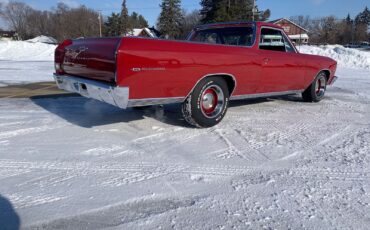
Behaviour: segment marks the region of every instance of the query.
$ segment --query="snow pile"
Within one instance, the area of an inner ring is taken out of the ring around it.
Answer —
[[[335,45],[313,46],[309,46],[303,45],[305,46],[298,47],[301,53],[313,54],[315,55],[326,56],[331,58],[337,61],[339,66],[349,68],[359,68],[370,69],[370,52],[362,51],[354,49],[344,47],[340,45]]]
[[[33,43],[22,41],[0,41],[0,60],[26,61],[53,61],[56,45],[47,44],[39,42]]]
[[[27,42],[36,43],[41,42],[39,43],[54,44],[58,44],[58,41],[52,37],[45,36],[41,35],[41,36],[36,37],[32,39],[27,40]]]

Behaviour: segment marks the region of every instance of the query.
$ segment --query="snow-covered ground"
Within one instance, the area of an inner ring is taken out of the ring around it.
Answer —
[[[187,127],[182,119],[178,105],[140,109],[121,110],[106,104],[80,97],[32,99],[0,99],[0,227],[4,223],[16,224],[20,221],[23,229],[263,229],[368,229],[370,222],[370,80],[369,69],[340,67],[337,74],[340,78],[333,87],[329,88],[325,100],[319,103],[304,103],[296,96],[233,102],[224,120],[216,127],[208,129],[196,129]],[[3,212],[6,203],[13,206],[15,213]]]
[[[0,41],[0,87],[8,85],[35,82],[53,81],[52,74],[54,70],[54,65],[53,61],[54,57],[54,51],[56,46],[39,42],[31,43],[33,42],[15,41]]]
[[[27,42],[36,43],[40,43],[53,44],[57,44],[58,42],[57,40],[52,37],[46,36],[40,35],[42,36],[38,36],[32,39],[27,40]]]
[[[363,51],[356,49],[350,48],[346,48],[340,45],[324,45],[322,46],[304,46],[296,47],[301,51],[299,52],[310,54],[325,56],[330,57],[337,61],[339,66],[349,68],[359,68],[370,69],[370,52]]]

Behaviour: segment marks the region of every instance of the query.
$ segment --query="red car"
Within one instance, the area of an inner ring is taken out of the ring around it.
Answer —
[[[281,27],[272,24],[260,22],[242,22],[206,25],[195,28],[188,37],[188,41],[178,41],[132,37],[116,38],[100,38],[67,40],[58,46],[55,53],[55,64],[56,72],[54,76],[59,88],[72,92],[76,92],[86,97],[97,99],[122,108],[174,103],[183,103],[182,110],[185,120],[189,123],[198,127],[212,127],[221,121],[225,115],[228,107],[229,100],[285,95],[302,93],[304,101],[317,102],[323,98],[328,84],[332,84],[336,80],[335,73],[337,65],[336,61],[326,57],[303,54],[299,53]]]

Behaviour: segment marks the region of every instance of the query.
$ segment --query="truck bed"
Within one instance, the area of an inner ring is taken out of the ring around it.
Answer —
[[[67,46],[63,47],[63,57],[60,63],[64,73],[70,75],[83,78],[92,79],[105,82],[113,83],[115,82],[116,62],[116,53],[118,45],[120,44],[121,38],[92,38],[90,39],[82,39],[72,40]]]

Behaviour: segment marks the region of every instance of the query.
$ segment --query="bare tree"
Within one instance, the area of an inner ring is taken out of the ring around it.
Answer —
[[[299,16],[294,16],[290,17],[290,20],[294,22],[300,26],[304,28],[309,29],[311,25],[311,20],[310,16],[309,16],[297,15]]]
[[[182,34],[180,37],[184,39],[186,39],[187,35],[191,32],[193,28],[201,23],[202,16],[201,15],[199,11],[200,10],[195,10],[189,13],[185,12],[187,11],[183,9],[183,16],[184,14],[182,25]]]
[[[24,3],[12,1],[8,4],[4,4],[1,8],[0,14],[8,23],[11,29],[16,30],[22,40],[41,35],[47,35],[55,38],[60,41],[69,38],[85,37],[98,36],[99,34],[99,16],[98,12],[83,6],[75,8],[71,8],[62,3],[59,3],[56,8],[51,11],[44,11],[36,10]]]
[[[21,39],[23,39],[27,37],[27,20],[33,9],[26,4],[21,2],[16,2],[12,1],[2,7],[1,14],[1,15],[9,24],[11,28],[12,29],[16,31]]]

